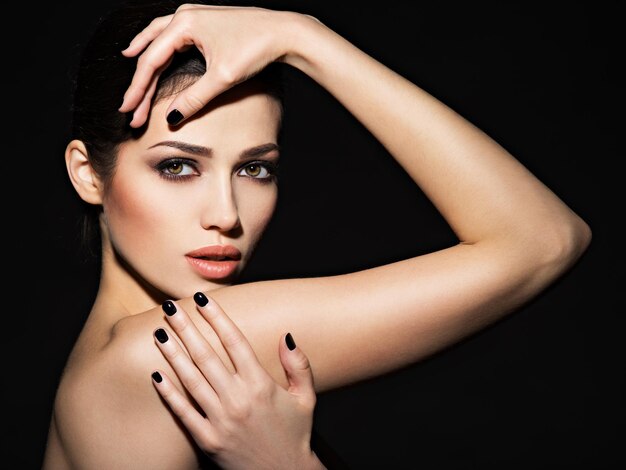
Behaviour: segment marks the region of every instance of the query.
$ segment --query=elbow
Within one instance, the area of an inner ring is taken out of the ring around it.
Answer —
[[[592,237],[592,231],[590,226],[582,219],[578,218],[578,223],[575,232],[575,238],[576,258],[580,257],[587,249],[591,243]]]
[[[591,243],[592,235],[591,227],[581,218],[574,214],[568,218],[568,219],[544,228],[542,239],[544,263],[554,274],[559,275],[571,268],[585,252]]]

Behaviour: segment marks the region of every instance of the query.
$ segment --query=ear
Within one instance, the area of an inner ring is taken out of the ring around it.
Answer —
[[[65,152],[65,159],[67,171],[71,181],[75,189],[81,198],[86,202],[92,204],[102,204],[102,188],[101,181],[89,162],[87,149],[83,142],[79,140],[72,140],[67,146]]]

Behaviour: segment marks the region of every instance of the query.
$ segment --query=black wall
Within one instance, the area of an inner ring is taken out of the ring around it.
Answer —
[[[316,428],[354,468],[443,469],[612,469],[624,464],[624,345],[623,254],[620,227],[624,213],[622,162],[624,158],[624,76],[617,72],[624,61],[617,2],[552,7],[516,2],[459,4],[387,1],[369,6],[326,1],[282,1],[262,4],[310,13],[462,114],[506,147],[591,225],[594,236],[590,249],[573,270],[532,303],[496,325],[430,359],[392,375],[319,396]],[[98,270],[78,254],[76,221],[79,206],[65,173],[62,153],[68,137],[69,73],[79,49],[99,15],[115,1],[94,2],[58,2],[35,6],[23,2],[4,18],[16,28],[4,44],[5,136],[5,229],[12,239],[6,247],[9,304],[2,336],[6,349],[2,367],[6,468],[39,468],[57,379],[95,291]],[[247,280],[348,272],[444,247],[453,240],[452,233],[428,201],[378,144],[326,93],[301,74],[293,72],[287,104],[281,200],[277,214],[247,274]]]

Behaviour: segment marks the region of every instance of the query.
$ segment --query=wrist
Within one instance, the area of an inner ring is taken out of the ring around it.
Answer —
[[[281,61],[293,67],[298,69],[308,75],[311,75],[311,69],[317,61],[316,59],[324,48],[326,33],[332,32],[326,26],[313,16],[292,12],[285,12],[283,32],[287,39],[285,52],[282,57]]]

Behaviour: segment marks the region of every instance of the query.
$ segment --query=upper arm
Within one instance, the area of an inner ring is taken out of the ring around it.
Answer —
[[[570,264],[569,256],[545,256],[543,252],[536,256],[525,249],[516,249],[495,244],[471,245],[461,244],[433,253],[346,275],[303,279],[274,280],[231,286],[208,292],[236,322],[251,343],[261,362],[276,380],[284,384],[284,375],[277,351],[279,338],[286,332],[291,332],[296,342],[310,359],[318,392],[382,374],[414,362],[447,346],[517,308],[544,288]],[[181,303],[187,311],[195,312],[192,299],[182,299]],[[210,329],[202,319],[198,319],[198,326],[210,335]]]

